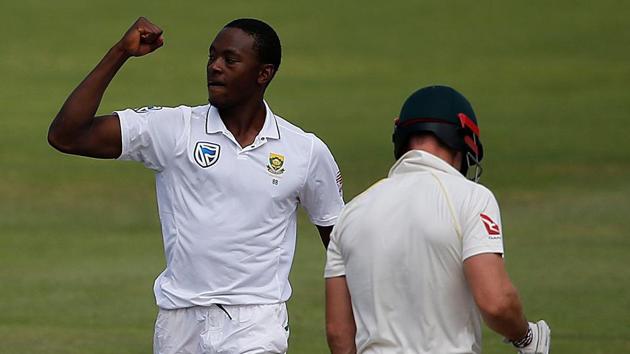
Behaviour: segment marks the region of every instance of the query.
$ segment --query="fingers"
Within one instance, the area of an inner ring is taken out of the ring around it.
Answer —
[[[140,40],[141,44],[145,44],[149,46],[148,47],[149,53],[164,45],[163,30],[159,27],[150,22],[147,18],[142,17],[138,20],[141,21],[142,19],[142,25],[138,29],[140,33]]]
[[[139,17],[125,34],[123,38],[120,42],[126,52],[131,56],[143,56],[155,50],[164,44],[163,30],[144,17]]]
[[[163,46],[164,42],[163,36],[161,34],[156,40],[151,43],[148,44],[151,52],[152,51],[153,51],[162,46]]]
[[[147,19],[141,16],[134,24],[137,30],[140,34],[140,39],[141,43],[151,44],[155,43],[158,39],[162,38],[162,43],[163,41],[162,34],[163,30],[159,27],[152,23]]]

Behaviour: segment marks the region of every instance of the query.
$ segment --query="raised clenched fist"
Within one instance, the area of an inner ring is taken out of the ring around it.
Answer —
[[[155,50],[164,44],[163,33],[162,29],[152,23],[147,19],[143,17],[139,17],[136,21],[127,31],[118,44],[130,56],[143,56]]]

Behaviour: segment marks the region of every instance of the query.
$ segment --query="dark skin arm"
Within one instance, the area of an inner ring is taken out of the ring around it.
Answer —
[[[66,153],[99,158],[118,158],[121,153],[121,139],[120,124],[117,115],[94,116],[99,106],[104,93],[110,82],[125,62],[132,56],[143,56],[155,50],[163,45],[162,30],[141,16],[128,30],[120,41],[114,45],[97,65],[75,89],[70,95],[49,127],[48,140],[50,145],[62,152]]]
[[[327,249],[330,239],[330,233],[332,232],[333,226],[317,226],[318,232],[319,230],[320,237],[325,248]]]

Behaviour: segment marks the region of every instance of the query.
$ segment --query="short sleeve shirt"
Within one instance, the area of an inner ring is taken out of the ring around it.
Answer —
[[[332,232],[327,254],[325,277],[345,276],[352,299],[352,304],[357,324],[357,348],[359,353],[400,353],[401,348],[410,353],[481,353],[481,320],[475,303],[464,276],[463,263],[466,258],[482,253],[503,253],[503,247],[499,211],[495,198],[487,188],[467,180],[454,168],[439,158],[423,151],[409,151],[392,167],[389,176],[356,198],[346,206]]]
[[[273,113],[268,106],[264,125],[252,144],[242,148],[223,123],[217,110],[210,105],[195,107],[182,106],[171,108],[151,107],[116,112],[120,120],[122,139],[122,153],[119,159],[139,161],[156,173],[157,199],[166,257],[166,268],[156,280],[154,289],[158,306],[168,309],[214,304],[261,304],[287,301],[291,293],[288,277],[295,247],[297,207],[303,205],[313,223],[320,226],[332,226],[343,206],[341,186],[338,182],[339,169],[327,146],[313,134],[307,133]]]

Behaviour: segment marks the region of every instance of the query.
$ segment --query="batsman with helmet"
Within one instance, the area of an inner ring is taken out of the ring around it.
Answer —
[[[394,153],[397,160],[387,177],[356,198],[343,210],[333,231],[328,249],[326,271],[326,316],[328,340],[332,353],[438,353],[442,354],[481,353],[481,320],[515,346],[520,354],[548,354],[550,345],[550,330],[545,321],[527,322],[517,291],[508,277],[504,264],[503,233],[498,205],[491,191],[477,183],[481,174],[482,147],[476,116],[468,100],[454,89],[444,86],[431,86],[416,91],[404,103],[393,134]]]

